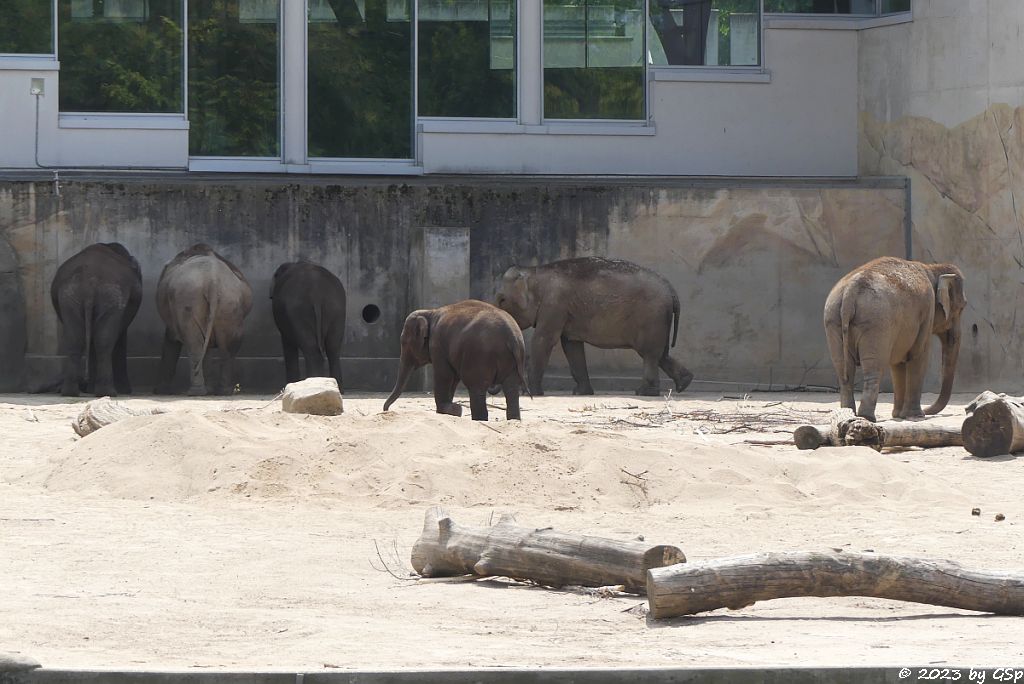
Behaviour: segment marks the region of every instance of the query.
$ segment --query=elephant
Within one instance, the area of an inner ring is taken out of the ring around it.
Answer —
[[[51,285],[51,300],[61,325],[59,350],[63,358],[61,393],[65,396],[78,396],[81,390],[98,396],[115,396],[119,393],[130,394],[132,390],[127,371],[127,331],[137,312],[142,298],[142,279],[139,264],[123,245],[117,242],[92,244],[62,263],[55,275]],[[88,366],[87,377],[83,372],[83,356]]]
[[[190,382],[189,395],[198,396],[208,394],[202,364],[209,348],[219,348],[221,361],[221,378],[215,390],[225,395],[233,390],[233,363],[241,344],[245,318],[252,307],[252,290],[243,273],[206,244],[198,243],[180,253],[164,267],[158,282],[156,297],[158,311],[166,326],[160,368],[160,384],[154,389],[157,394],[170,393],[183,343],[190,359]]]
[[[509,314],[485,302],[469,299],[438,308],[415,310],[407,316],[401,335],[400,367],[396,384],[382,409],[386,412],[402,392],[412,371],[428,364],[433,364],[433,389],[437,413],[462,416],[462,407],[452,401],[460,379],[469,392],[472,419],[486,421],[488,417],[486,399],[488,388],[498,384],[502,387],[506,401],[506,419],[520,420],[519,393],[524,381],[525,345],[521,331]]]
[[[960,319],[967,302],[962,273],[958,267],[950,263],[929,264],[892,257],[882,257],[869,262],[841,278],[828,295],[824,310],[824,321],[829,350],[839,380],[841,407],[855,410],[854,381],[857,364],[863,369],[864,386],[858,415],[874,422],[880,382],[886,366],[891,368],[894,393],[893,418],[918,418],[939,413],[950,399],[961,340]],[[942,345],[941,390],[936,402],[922,411],[920,402],[932,334],[938,336]]]
[[[310,376],[323,377],[328,372],[337,381],[339,389],[343,388],[340,356],[346,327],[346,292],[340,280],[327,269],[307,261],[283,263],[274,273],[270,292],[274,321],[281,335],[287,382],[291,383]],[[300,374],[298,355],[301,349],[305,362],[306,375]]]
[[[594,257],[585,257],[557,261],[534,268],[511,267],[504,273],[496,298],[496,306],[510,313],[522,329],[536,327],[531,343],[528,374],[530,391],[533,396],[543,395],[543,377],[554,343],[560,339],[575,385],[573,393],[577,395],[594,395],[586,364],[584,342],[602,348],[633,349],[643,358],[643,383],[635,390],[638,395],[657,396],[660,392],[658,371],[659,367],[673,379],[676,391],[684,392],[694,375],[668,353],[675,346],[679,319],[679,299],[672,285],[658,274],[631,262]]]

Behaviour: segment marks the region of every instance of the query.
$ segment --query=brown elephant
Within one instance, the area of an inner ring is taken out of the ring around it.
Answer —
[[[505,272],[496,300],[497,306],[510,313],[522,329],[536,327],[531,343],[529,366],[529,389],[534,396],[543,394],[543,376],[554,344],[560,340],[576,385],[572,393],[579,395],[594,394],[586,364],[584,342],[602,348],[633,349],[643,358],[643,381],[635,393],[654,396],[660,394],[658,367],[673,379],[676,391],[683,392],[692,380],[694,375],[668,353],[675,346],[680,309],[678,296],[670,283],[658,274],[631,262],[593,257],[583,257],[553,262],[536,268],[511,267]]]
[[[863,369],[864,385],[858,416],[874,421],[880,381],[886,366],[891,368],[894,393],[893,418],[913,418],[940,413],[950,399],[961,340],[960,325],[961,314],[967,303],[962,272],[953,264],[929,264],[892,257],[882,257],[859,267],[841,279],[831,290],[824,307],[824,322],[831,357],[839,379],[842,408],[855,409],[854,378],[857,364]],[[941,394],[933,405],[923,410],[920,403],[932,334],[938,336],[942,344]]]
[[[97,396],[127,394],[132,392],[127,369],[127,331],[137,312],[142,298],[142,279],[139,264],[123,245],[115,242],[90,245],[68,259],[59,267],[51,284],[51,299],[61,325],[60,336],[60,350],[64,358],[62,376],[62,395],[77,396],[81,390]],[[87,372],[83,373],[83,360],[87,366]]]
[[[506,419],[520,419],[519,394],[524,381],[525,346],[520,329],[509,314],[485,302],[470,299],[438,308],[412,311],[406,319],[401,336],[401,356],[399,374],[393,391],[386,401],[383,410],[387,411],[402,392],[412,371],[428,364],[433,365],[433,388],[437,413],[460,416],[463,408],[452,401],[460,380],[469,391],[472,420],[488,420],[486,399],[488,388],[501,385],[506,401]]]
[[[166,326],[160,369],[160,383],[154,391],[159,394],[170,392],[183,343],[190,359],[190,395],[206,395],[207,391],[203,369],[203,362],[209,349],[219,348],[221,360],[221,375],[216,391],[225,395],[233,390],[233,361],[241,345],[244,321],[252,307],[252,290],[246,278],[238,268],[215,252],[210,246],[199,243],[183,251],[164,267],[158,283],[156,296],[158,311]]]

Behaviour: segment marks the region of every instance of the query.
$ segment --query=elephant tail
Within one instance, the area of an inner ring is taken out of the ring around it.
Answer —
[[[92,357],[93,337],[92,332],[95,304],[95,294],[91,288],[88,288],[83,305],[84,337],[85,378],[87,383],[89,379],[94,377],[95,371]]]
[[[524,363],[525,363],[525,354],[521,352],[523,348],[511,343],[509,347],[515,361],[515,369],[521,385],[532,400],[533,396],[526,378]]]
[[[213,329],[216,319],[219,302],[218,291],[218,287],[212,286],[207,290],[207,300],[208,304],[206,325],[203,329],[203,344],[200,356],[197,363],[202,364],[208,351],[213,333]],[[198,328],[199,326],[199,321],[195,321]]]
[[[314,303],[315,330],[316,334],[316,342],[320,353],[326,360],[326,344],[325,346],[326,335],[324,327],[324,323],[323,304],[321,300]]]
[[[843,295],[840,307],[843,359],[843,377],[847,383],[852,383],[854,378],[856,362],[852,353],[850,335],[850,324],[856,312],[856,293],[848,290]]]
[[[673,334],[670,346],[674,348],[676,344],[680,313],[680,304],[678,296],[673,289],[672,296]]]

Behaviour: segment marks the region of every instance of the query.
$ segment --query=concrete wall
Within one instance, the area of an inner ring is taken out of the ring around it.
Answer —
[[[964,316],[965,331],[957,387],[981,385],[1019,395],[1024,377],[1021,297],[1024,293],[1024,67],[1024,4],[1016,0],[914,0],[914,22],[860,32],[860,166],[862,175],[903,175],[911,178],[914,255],[922,260],[958,262],[965,274],[969,304]]]
[[[128,340],[136,386],[145,392],[153,383],[163,330],[152,298],[161,267],[181,249],[201,239],[213,245],[247,273],[255,292],[254,309],[247,322],[239,381],[244,390],[272,390],[284,383],[279,342],[267,298],[270,277],[278,264],[303,254],[337,272],[347,288],[349,307],[345,359],[346,387],[385,390],[393,383],[401,324],[410,309],[465,295],[492,300],[499,276],[513,263],[530,265],[583,254],[626,258],[659,271],[675,285],[683,302],[676,356],[696,373],[695,389],[748,389],[756,385],[835,384],[821,325],[822,305],[831,285],[849,269],[877,255],[904,253],[904,188],[902,179],[873,182],[682,182],[677,180],[589,181],[525,178],[462,178],[305,180],[200,178],[183,176],[145,179],[62,178],[59,186],[49,180],[0,182],[0,241],[13,251],[26,318],[1,323],[27,327],[27,367],[30,381],[57,372],[57,324],[47,293],[57,264],[92,242],[119,240],[139,259],[144,275],[145,298]],[[596,389],[632,390],[639,383],[640,361],[632,352],[587,349]],[[571,388],[558,350],[546,387]],[[381,318],[366,324],[359,314],[368,303],[380,307]]]
[[[302,3],[286,4],[283,59],[283,160],[193,160],[195,169],[303,173],[477,173],[689,175],[693,176],[852,177],[857,174],[857,31],[817,30],[813,21],[803,28],[765,29],[765,70],[651,68],[649,84],[650,121],[629,123],[587,123],[543,122],[542,113],[540,3],[522,3],[518,121],[423,120],[417,128],[416,160],[378,170],[372,164],[308,159],[306,146],[305,31]],[[0,168],[34,168],[35,98],[28,93],[32,76],[45,78],[46,93],[40,101],[39,159],[42,166],[182,169],[189,166],[187,121],[181,116],[58,116],[58,63],[42,59],[23,61],[0,57]]]

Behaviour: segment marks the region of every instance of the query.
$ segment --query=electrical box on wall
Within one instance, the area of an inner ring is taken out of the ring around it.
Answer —
[[[31,78],[31,84],[30,93],[35,96],[40,96],[45,94],[45,79],[41,78]]]

